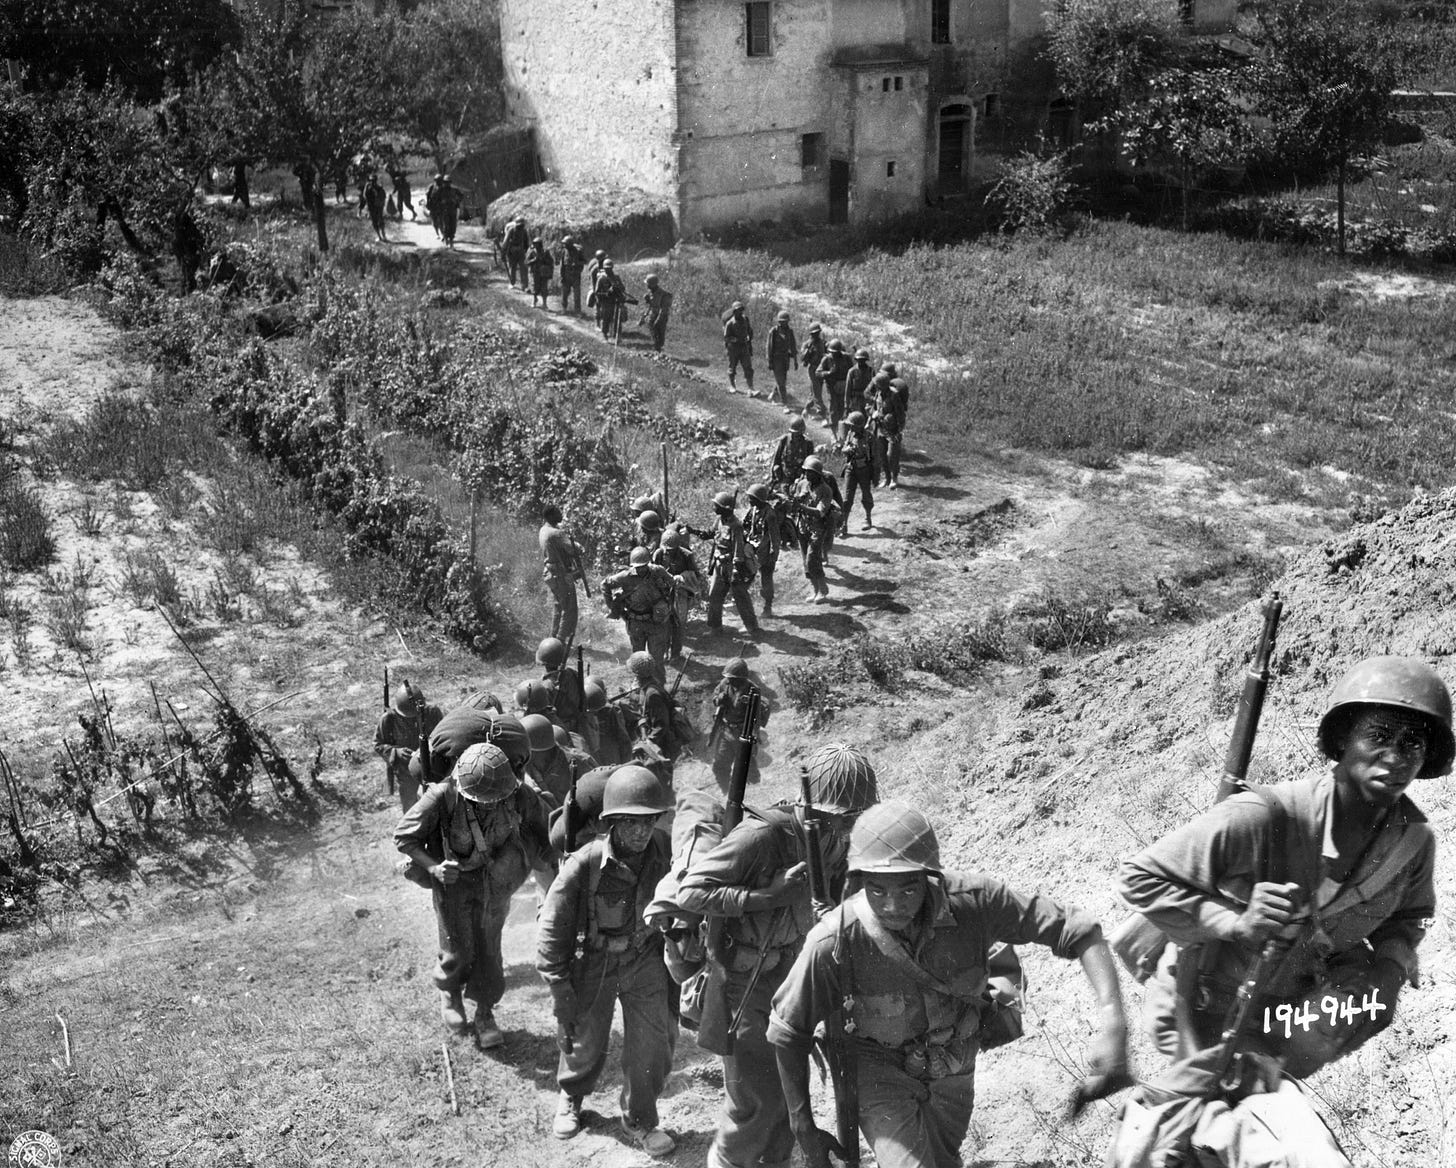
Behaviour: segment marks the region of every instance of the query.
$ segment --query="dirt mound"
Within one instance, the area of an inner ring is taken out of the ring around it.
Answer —
[[[982,710],[950,722],[915,742],[899,775],[941,824],[949,864],[1003,874],[1012,884],[1043,887],[1114,922],[1124,915],[1112,891],[1118,859],[1208,806],[1216,788],[1243,678],[1261,624],[1260,605],[1254,603],[1186,632],[1043,670],[1029,692],[1008,694],[993,713],[989,737],[976,732],[988,722]],[[1355,661],[1377,653],[1421,657],[1456,683],[1456,490],[1416,500],[1299,558],[1276,585],[1285,602],[1270,690],[1250,778],[1265,783],[1300,777],[1323,769],[1313,732],[1331,686]],[[1356,1162],[1412,1166],[1454,1162],[1439,1110],[1440,1085],[1456,1081],[1456,955],[1449,901],[1456,889],[1456,863],[1449,845],[1437,854],[1436,885],[1446,904],[1421,948],[1426,984],[1406,994],[1391,1030],[1370,1047],[1314,1078],[1349,1149],[1372,1154]],[[1456,831],[1456,779],[1421,784],[1415,795],[1441,841]],[[1371,1101],[1360,1086],[1373,1080],[1400,1084],[1399,1099]],[[1060,970],[1044,970],[1043,979],[1077,994]]]
[[[1022,524],[1032,521],[1032,517],[1023,505],[1007,496],[998,502],[969,514],[957,514],[936,525],[912,524],[905,536],[923,553],[937,559],[949,554],[971,558]]]

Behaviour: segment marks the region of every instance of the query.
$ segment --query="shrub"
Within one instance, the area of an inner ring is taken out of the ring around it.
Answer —
[[[1105,598],[1070,601],[1054,594],[1044,593],[1039,597],[1018,603],[1012,614],[1029,643],[1037,648],[1050,652],[1065,650],[1074,654],[1083,649],[1106,647],[1116,639],[1117,633],[1109,618],[1113,605]]]
[[[994,610],[979,618],[960,617],[932,625],[929,630],[913,633],[906,648],[911,666],[950,679],[980,674],[987,662],[1016,660],[1019,655],[1016,634],[1005,612]]]
[[[834,689],[833,680],[837,672],[837,662],[825,658],[782,668],[779,673],[780,689],[793,708],[806,716],[810,728],[818,729],[833,719],[835,707],[833,700]]]
[[[131,596],[138,606],[145,607],[153,603],[172,609],[178,606],[182,599],[179,579],[171,564],[153,549],[147,548],[137,552],[125,551],[121,575],[122,588]]]
[[[860,634],[839,649],[838,656],[846,665],[857,661],[867,678],[877,687],[892,691],[898,688],[903,680],[903,672],[909,660],[905,647],[868,634]]]
[[[1070,178],[1070,166],[1065,154],[1057,153],[1043,157],[1031,152],[1024,152],[1003,165],[1000,177],[988,193],[987,202],[999,214],[1002,230],[1040,232],[1054,227],[1066,211],[1074,186]]]
[[[50,528],[50,521],[40,496],[37,492],[20,484],[14,474],[0,477],[0,566],[20,571],[33,570],[51,561],[55,554],[55,543]]]

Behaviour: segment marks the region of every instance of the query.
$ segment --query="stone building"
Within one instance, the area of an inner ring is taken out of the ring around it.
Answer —
[[[1075,132],[1074,110],[1056,94],[1051,70],[1040,58],[1043,0],[498,0],[509,114],[534,129],[544,175],[566,183],[594,180],[640,187],[667,200],[684,235],[745,220],[800,218],[807,221],[862,222],[913,210],[938,195],[957,193],[991,172],[1000,154],[1042,137],[1064,142]],[[1196,32],[1217,32],[1232,20],[1234,0],[1182,0],[1186,22]]]

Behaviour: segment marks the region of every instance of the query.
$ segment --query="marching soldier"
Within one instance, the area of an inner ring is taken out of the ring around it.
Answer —
[[[571,785],[570,759],[557,743],[552,722],[542,714],[528,714],[519,719],[527,735],[531,758],[526,768],[526,777],[546,799],[552,808],[562,806]]]
[[[596,276],[593,292],[601,326],[603,338],[615,341],[619,340],[626,304],[637,302],[627,295],[625,285],[615,271],[614,260],[606,258]]]
[[[762,603],[761,617],[773,617],[774,585],[774,572],[781,548],[780,535],[780,517],[774,497],[765,484],[753,484],[746,493],[750,505],[744,520],[744,537],[757,562]]]
[[[652,562],[664,568],[673,578],[675,585],[676,620],[673,625],[670,655],[672,659],[680,659],[683,651],[683,638],[692,607],[705,590],[703,577],[693,556],[687,535],[676,529],[664,533],[659,548],[652,553]]]
[[[573,303],[576,315],[582,317],[581,291],[582,275],[585,262],[584,251],[569,233],[562,237],[559,262],[562,313],[567,312]]]
[[[361,192],[359,206],[367,212],[378,242],[385,243],[389,242],[385,233],[385,212],[387,196],[376,172],[371,172]]]
[[[755,636],[759,630],[748,585],[756,573],[749,560],[749,554],[742,527],[734,512],[734,496],[727,492],[720,492],[713,498],[716,520],[708,569],[710,581],[706,616],[708,628],[721,630],[724,601],[731,591],[737,610],[747,632]]]
[[[853,364],[846,375],[844,409],[846,413],[865,410],[865,396],[875,372],[869,364],[870,354],[867,349],[861,348],[855,351]]]
[[[803,472],[792,499],[805,575],[814,593],[812,603],[828,603],[828,589],[825,571],[834,533],[837,529],[841,507],[831,486],[832,480],[825,474],[822,461],[811,455],[803,464]]]
[[[590,676],[584,683],[584,697],[588,720],[584,736],[591,754],[603,765],[621,764],[631,760],[632,739],[622,707],[616,703],[609,702],[607,691],[599,679]]]
[[[873,530],[872,517],[873,499],[871,483],[872,475],[870,439],[865,431],[865,414],[857,409],[848,414],[842,439],[838,445],[846,460],[844,469],[845,503],[840,522],[839,535],[847,537],[850,508],[854,505],[857,493],[861,496],[865,515],[864,531]]]
[[[829,398],[828,413],[828,425],[837,437],[840,421],[845,411],[845,383],[853,362],[846,353],[844,342],[836,338],[830,342],[817,372]]]
[[[750,1168],[789,1161],[794,1140],[773,1050],[766,1037],[770,1004],[816,918],[806,882],[805,806],[795,803],[750,814],[713,849],[694,861],[680,883],[676,899],[682,910],[721,921],[722,941],[713,954],[698,1034],[698,1045],[722,1056],[726,1098],[708,1160],[709,1168]],[[861,753],[833,743],[814,751],[807,763],[809,789],[822,830],[825,864],[835,891],[843,883],[848,833],[855,817],[879,800],[874,771]]]
[[[412,201],[412,192],[407,172],[401,169],[391,172],[391,178],[397,216],[402,221],[404,210],[408,209],[411,215],[412,221],[418,219]]]
[[[441,211],[440,202],[440,193],[446,178],[443,173],[435,173],[424,197],[424,204],[434,232],[438,239],[442,237],[440,226]]]
[[[878,486],[882,483],[889,489],[897,489],[900,469],[904,421],[903,398],[887,372],[880,371],[872,382],[867,402],[869,409],[869,429],[873,454],[873,484]]]
[[[650,562],[650,554],[645,547],[634,547],[630,554],[628,568],[608,578],[603,585],[603,595],[611,615],[624,620],[633,651],[645,650],[659,663],[664,663],[672,643],[672,626],[676,613],[675,584],[670,574],[663,568]]]
[[[1088,1056],[1093,1077],[1126,1075],[1126,1032],[1117,974],[1096,920],[1039,895],[1023,896],[990,877],[943,871],[935,832],[922,814],[908,803],[892,800],[864,811],[850,834],[847,869],[862,887],[815,925],[773,999],[767,1039],[775,1048],[790,1121],[810,1168],[828,1168],[827,1136],[816,1127],[810,1105],[807,1064],[816,1026],[836,1011],[845,1011],[846,1040],[853,1044],[861,1128],[881,1168],[959,1168],[974,1098],[974,1071],[987,1004],[989,947],[998,941],[1043,943],[1062,959],[1078,959],[1099,1003],[1102,1029]]]
[[[1363,1045],[1390,1024],[1404,984],[1419,985],[1417,948],[1434,913],[1434,837],[1426,818],[1406,794],[1414,781],[1447,775],[1453,759],[1452,704],[1445,682],[1421,660],[1385,656],[1362,660],[1335,686],[1318,729],[1317,743],[1334,768],[1324,776],[1234,794],[1123,863],[1120,890],[1126,901],[1171,939],[1146,987],[1145,1012],[1159,1050],[1178,1059],[1155,1083],[1188,1097],[1229,1095],[1229,1109],[1198,1129],[1198,1162],[1252,1168],[1256,1146],[1269,1149],[1256,1163],[1298,1164],[1303,1168],[1348,1168],[1348,1161],[1294,1083]],[[1217,1070],[1227,1020],[1246,989],[1251,1017],[1299,1017],[1297,1025],[1252,1026],[1236,1038],[1231,1078]],[[1267,941],[1278,938],[1285,954],[1258,984],[1240,988]],[[1162,1102],[1167,1096],[1142,1087],[1143,1103]]]
[[[660,817],[673,809],[673,800],[654,774],[637,765],[615,769],[605,783],[600,816],[607,833],[580,848],[565,862],[542,907],[539,926],[537,967],[551,991],[560,1055],[557,1077],[560,1094],[552,1132],[564,1140],[580,1132],[582,1100],[594,1091],[606,1061],[617,1001],[622,1004],[622,1048],[621,1129],[632,1141],[653,1157],[670,1156],[677,1144],[660,1126],[657,1102],[670,1072],[677,1030],[673,1006],[677,991],[663,961],[663,935],[643,918],[658,883],[671,867],[670,841],[657,827]]]
[[[448,248],[453,249],[457,230],[459,211],[463,198],[462,192],[452,184],[450,175],[442,175],[436,194],[436,206],[438,213],[440,235]]]
[[[514,697],[515,709],[520,717],[531,714],[540,714],[550,719],[554,713],[556,698],[556,692],[554,684],[548,680],[527,680],[517,686]]]
[[[583,575],[582,554],[577,545],[561,528],[562,512],[555,504],[548,504],[543,510],[543,523],[538,533],[538,542],[543,562],[543,577],[554,604],[551,635],[565,642],[574,640],[578,615],[576,580]]]
[[[554,687],[554,702],[552,712],[558,722],[570,732],[580,732],[583,711],[582,680],[576,670],[570,667],[568,646],[555,636],[544,638],[538,645],[536,660],[545,670],[544,680]]]
[[[823,334],[822,324],[816,323],[811,324],[808,335],[799,354],[800,365],[807,371],[810,383],[811,401],[806,407],[806,412],[811,409],[816,410],[821,418],[826,417],[827,412],[823,398],[823,379],[819,371],[828,350]]]
[[[752,674],[743,658],[735,657],[726,664],[720,681],[713,694],[715,716],[709,742],[713,752],[711,765],[714,777],[722,791],[727,794],[744,724],[749,689],[763,690],[759,679]],[[751,757],[747,783],[754,784],[760,782],[760,770],[757,751]],[[759,696],[758,726],[765,726],[769,717],[768,701]]]
[[[400,683],[392,696],[391,706],[381,716],[376,728],[374,750],[386,763],[390,771],[392,782],[399,795],[403,811],[408,812],[420,796],[419,778],[411,773],[410,762],[415,756],[422,736],[421,723],[423,718],[423,735],[427,737],[444,715],[438,706],[426,705],[423,691],[406,680]]]
[[[650,554],[655,554],[660,546],[664,531],[663,519],[657,510],[648,509],[640,512],[636,517],[632,540],[633,546],[645,548]]]
[[[675,703],[665,686],[663,667],[646,652],[633,652],[626,665],[638,684],[637,739],[633,745],[634,760],[646,766],[670,787],[676,761],[686,744],[680,736],[674,719]]]
[[[400,821],[394,833],[396,847],[431,888],[438,929],[439,957],[433,979],[441,994],[441,1018],[453,1032],[468,1031],[465,1000],[475,1002],[473,1029],[480,1049],[500,1048],[505,1040],[492,1014],[505,990],[501,936],[512,897],[534,868],[551,865],[549,838],[543,807],[536,793],[520,785],[519,776],[499,744],[476,741],[451,762],[450,781],[431,785]]]
[[[777,315],[775,326],[768,334],[766,345],[766,360],[775,380],[775,390],[770,400],[784,406],[787,413],[789,407],[789,401],[787,393],[787,375],[791,363],[796,370],[799,366],[798,343],[790,324],[790,313],[781,310]]]
[[[770,481],[772,485],[792,488],[802,472],[803,463],[813,452],[813,443],[807,438],[804,418],[800,415],[793,415],[790,420],[788,432],[781,437],[772,456]]]
[[[736,372],[741,365],[748,388],[748,396],[759,397],[753,386],[752,351],[753,331],[752,326],[745,314],[743,302],[735,300],[723,325],[723,338],[728,361],[728,371],[730,386],[729,393],[736,393]]]
[[[660,286],[658,275],[652,274],[646,277],[647,290],[643,299],[643,321],[648,326],[654,351],[662,352],[665,344],[665,338],[671,310],[672,294]]]
[[[556,263],[549,250],[544,244],[542,237],[538,235],[532,241],[525,258],[525,264],[530,276],[533,308],[538,305],[543,309],[549,309],[549,287]]]
[[[530,238],[528,227],[524,218],[518,216],[513,218],[506,224],[502,239],[502,248],[506,259],[508,283],[513,288],[519,284],[521,290],[528,290],[528,270],[526,264],[526,259]]]

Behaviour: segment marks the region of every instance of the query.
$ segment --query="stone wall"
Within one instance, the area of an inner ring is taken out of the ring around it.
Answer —
[[[672,0],[499,0],[501,41],[509,118],[534,129],[543,177],[568,183],[594,179],[620,186],[634,186],[675,200],[678,182],[676,149],[672,136],[676,115],[676,78]]]

